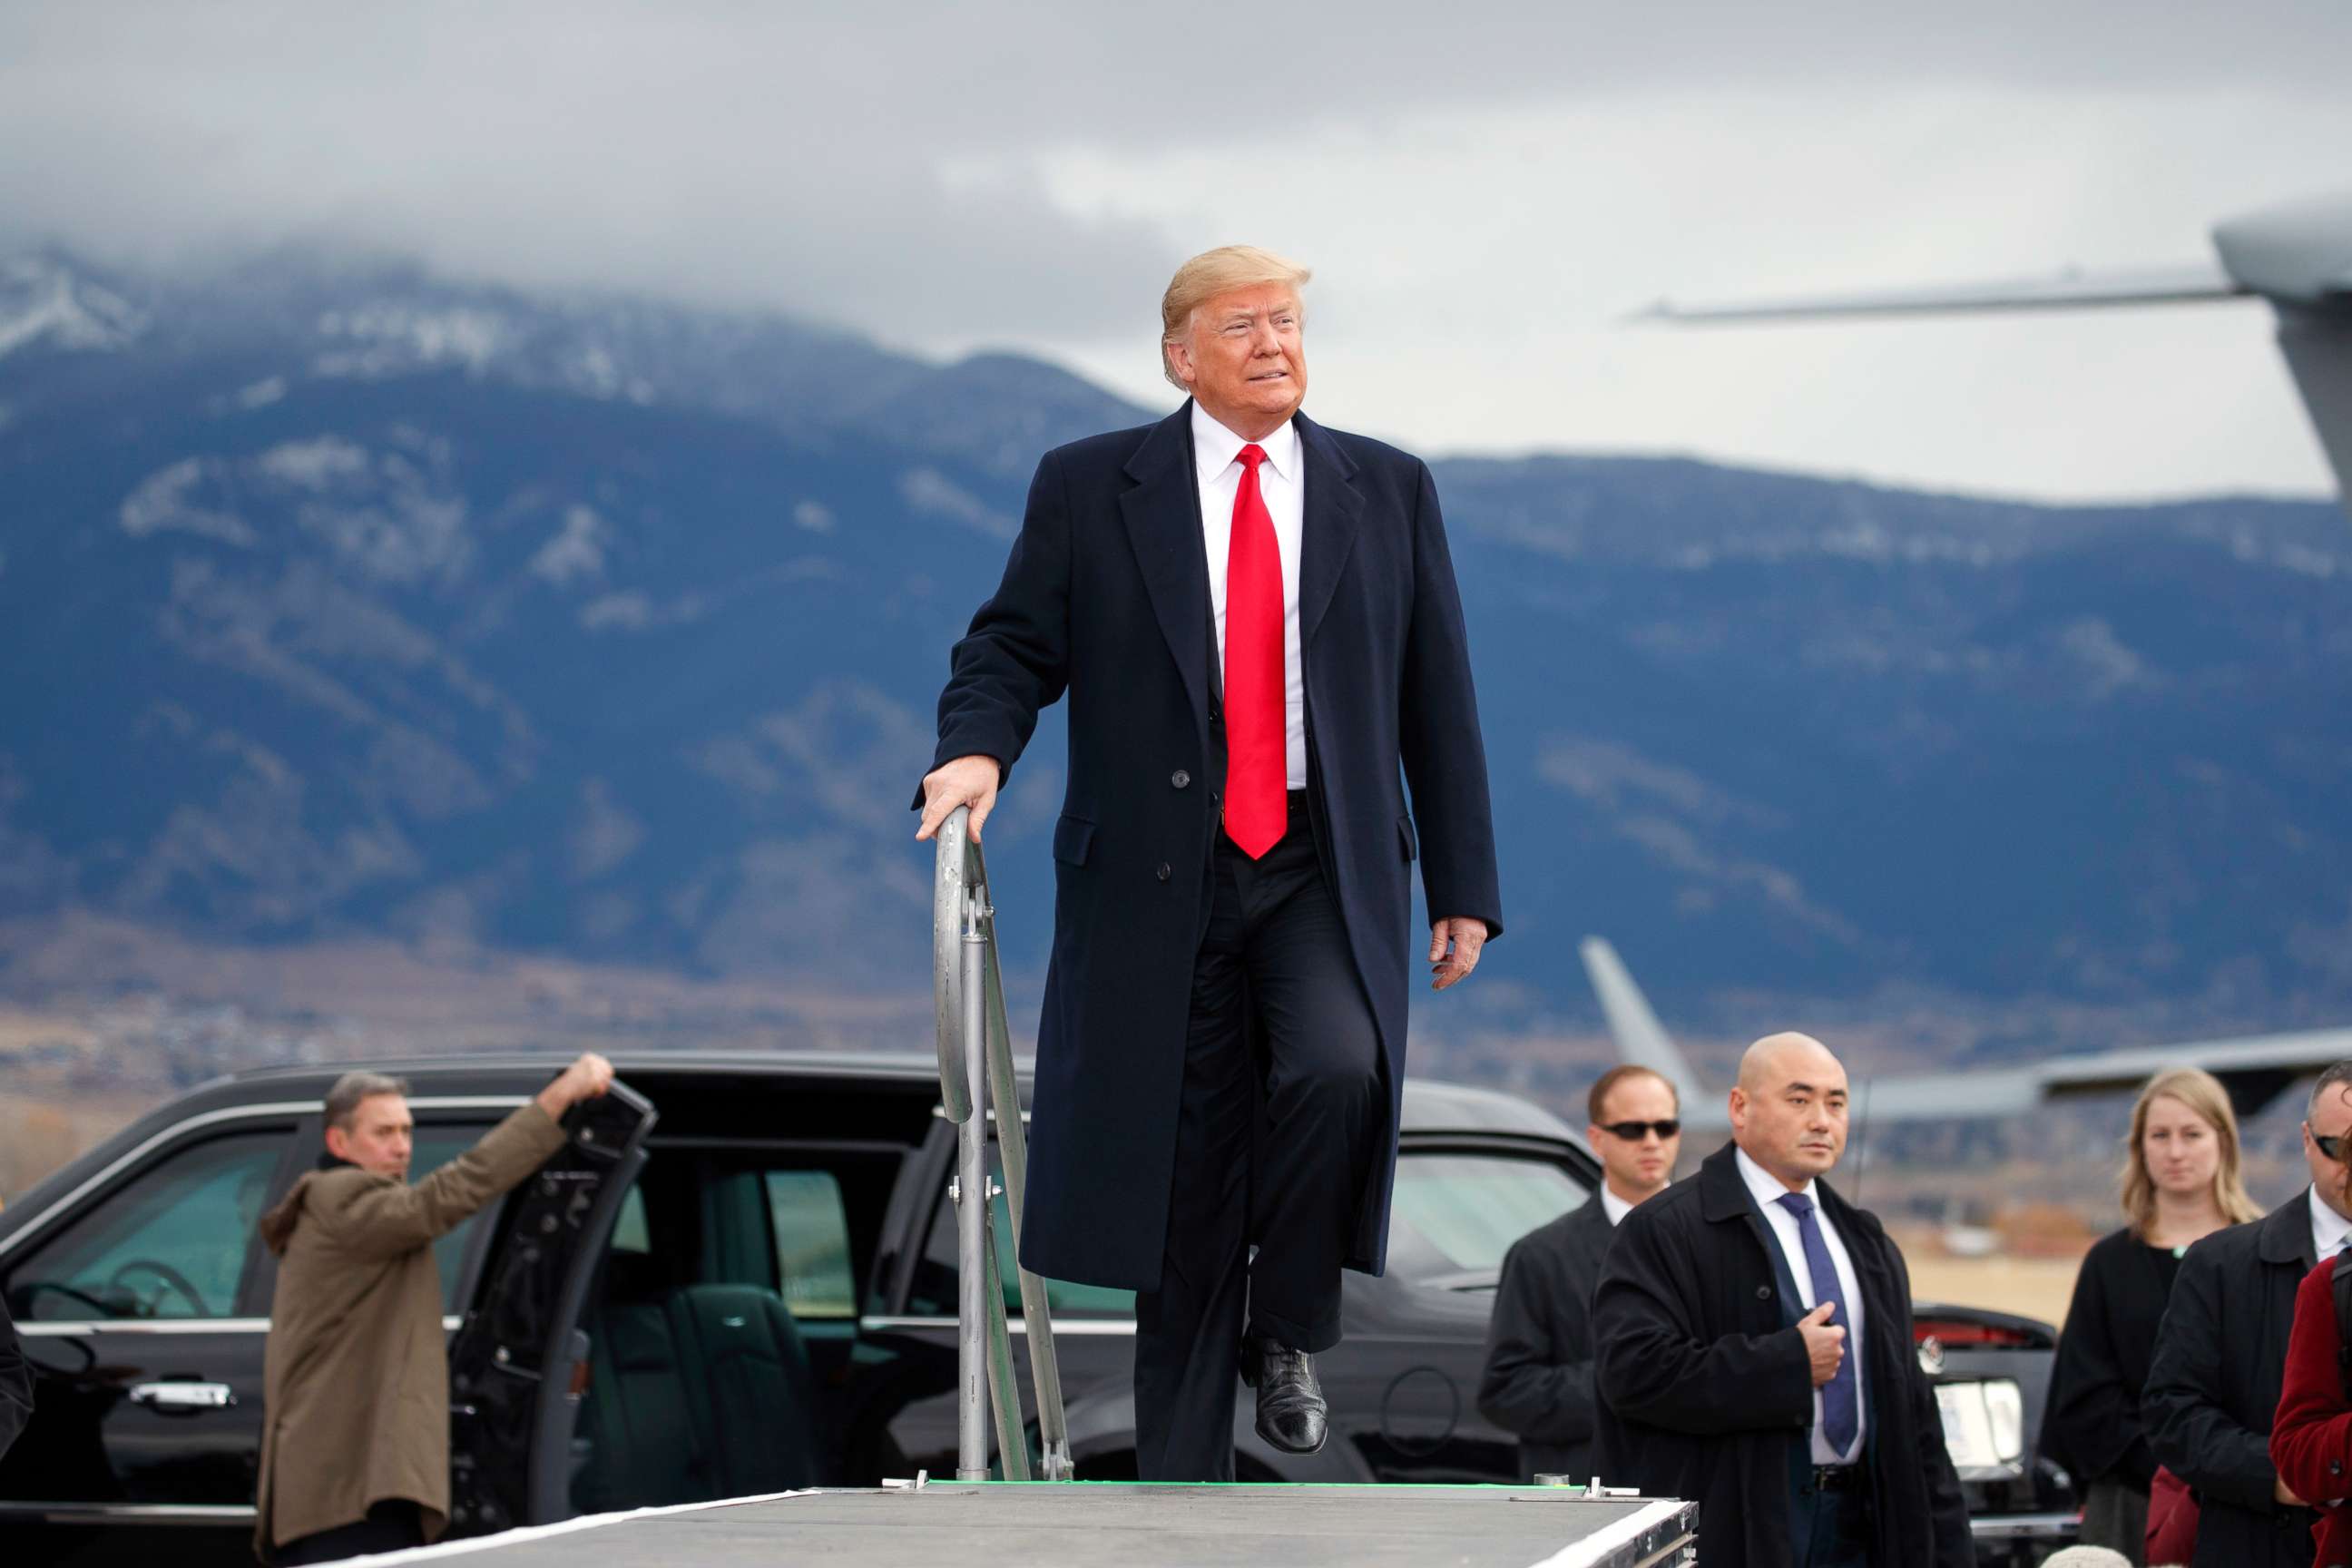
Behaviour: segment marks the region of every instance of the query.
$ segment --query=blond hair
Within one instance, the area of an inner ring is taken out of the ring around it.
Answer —
[[[2226,1089],[2211,1074],[2194,1068],[2168,1070],[2151,1079],[2142,1090],[2133,1110],[2121,1178],[2121,1205],[2132,1234],[2145,1242],[2153,1226],[2156,1213],[2155,1184],[2147,1168],[2144,1142],[2147,1120],[2154,1100],[2167,1097],[2179,1100],[2214,1131],[2221,1153],[2211,1188],[2216,1204],[2230,1223],[2242,1223],[2262,1216],[2242,1183],[2239,1133]]]
[[[1171,279],[1161,300],[1162,331],[1161,344],[1163,376],[1181,390],[1189,390],[1169,361],[1167,348],[1187,334],[1193,311],[1213,298],[1234,289],[1268,284],[1282,284],[1298,291],[1312,277],[1311,269],[1267,250],[1247,246],[1226,246],[1201,253],[1181,265]]]

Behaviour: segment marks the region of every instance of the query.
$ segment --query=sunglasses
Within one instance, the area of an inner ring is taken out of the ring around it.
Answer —
[[[2311,1131],[2307,1121],[2304,1125],[2323,1156],[2332,1162],[2344,1163],[2352,1152],[2352,1132],[2331,1135],[2322,1135]]]
[[[1603,1130],[1618,1139],[1629,1142],[1637,1142],[1647,1132],[1654,1132],[1662,1141],[1678,1136],[1681,1122],[1676,1119],[1664,1119],[1652,1121],[1626,1121],[1604,1124]]]

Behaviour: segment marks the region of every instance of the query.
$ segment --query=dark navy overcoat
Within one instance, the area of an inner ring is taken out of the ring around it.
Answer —
[[[934,764],[977,753],[1014,764],[1045,707],[1067,695],[1069,778],[1052,841],[1057,881],[1052,952],[1038,1038],[1022,1261],[1045,1277],[1138,1290],[1158,1288],[1168,1212],[1192,968],[1204,929],[1224,765],[1208,576],[1187,405],[1158,424],[1088,438],[1048,452],[1039,465],[1001,584],[953,650]],[[1486,773],[1461,608],[1432,476],[1420,459],[1370,439],[1324,428],[1298,416],[1305,475],[1299,602],[1307,727],[1315,810],[1353,954],[1380,1032],[1388,1093],[1385,1150],[1360,1196],[1349,1267],[1379,1273],[1384,1261],[1411,983],[1427,951],[1412,931],[1410,873],[1418,856],[1431,917],[1481,917],[1499,934],[1501,915]]]

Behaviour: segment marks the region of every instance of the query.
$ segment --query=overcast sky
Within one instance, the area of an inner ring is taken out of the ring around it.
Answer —
[[[830,319],[929,353],[1006,346],[1054,358],[1158,405],[1156,298],[1174,263],[1209,245],[1248,239],[1310,264],[1310,412],[1427,451],[1671,451],[1958,489],[2056,497],[2136,497],[2226,488],[2316,493],[2329,481],[2257,303],[2005,321],[1677,331],[1617,324],[1644,302],[1937,282],[2206,258],[2214,218],[2352,185],[2352,6],[2340,0],[2077,0],[1585,3],[1105,6],[1097,0],[998,5],[102,4],[0,0],[0,247],[49,237],[109,257],[187,261],[296,238],[412,253],[449,273],[534,285],[597,285]]]

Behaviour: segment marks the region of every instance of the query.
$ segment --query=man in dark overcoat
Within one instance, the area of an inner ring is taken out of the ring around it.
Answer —
[[[1678,1100],[1674,1085],[1648,1068],[1625,1063],[1604,1072],[1588,1093],[1588,1142],[1602,1166],[1602,1184],[1589,1201],[1517,1239],[1504,1258],[1490,1321],[1477,1405],[1488,1420],[1518,1436],[1521,1475],[1562,1474],[1584,1482],[1593,1476],[1595,1404],[1591,1308],[1601,1265],[1616,1226],[1634,1206],[1666,1189],[1679,1154]]]
[[[2352,1061],[2330,1067],[2312,1090],[2301,1138],[2313,1183],[2260,1220],[2226,1227],[2193,1244],[2182,1259],[2159,1331],[2141,1406],[2156,1459],[2189,1486],[2199,1503],[2195,1568],[2308,1568],[2315,1553],[2311,1530],[2317,1515],[2281,1484],[2270,1455],[2270,1436],[2283,1387],[2297,1287],[2320,1259],[2340,1248],[2352,1228],[2341,1207],[2347,1139],[2352,1139]]]
[[[1749,1047],[1729,1100],[1734,1142],[1706,1159],[1696,1175],[1633,1210],[1620,1226],[1604,1264],[1593,1310],[1602,1479],[1699,1503],[1699,1563],[1706,1568],[1971,1568],[1971,1532],[1932,1389],[1916,1361],[1906,1267],[1875,1217],[1845,1203],[1823,1180],[1845,1145],[1847,1077],[1834,1056],[1811,1037],[1784,1033]]]
[[[919,837],[968,805],[975,837],[1045,707],[1067,694],[1069,773],[1051,845],[1057,879],[1053,944],[1038,1037],[1022,1260],[1042,1276],[1137,1290],[1139,1469],[1147,1479],[1230,1479],[1236,1368],[1257,1387],[1257,1431],[1291,1452],[1320,1447],[1326,1415],[1311,1356],[1338,1342],[1340,1269],[1382,1269],[1406,1040],[1412,866],[1418,856],[1433,925],[1427,952],[1439,990],[1468,974],[1502,922],[1486,770],[1462,614],[1433,482],[1420,459],[1306,418],[1301,267],[1237,246],[1186,262],[1162,299],[1162,363],[1189,401],[1158,424],[1085,439],[1045,455],[999,587],[954,648]]]

